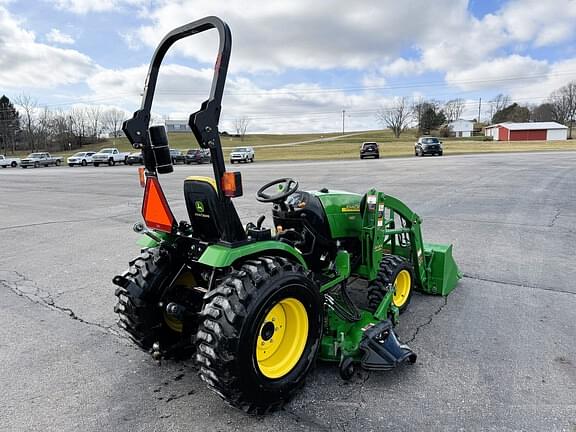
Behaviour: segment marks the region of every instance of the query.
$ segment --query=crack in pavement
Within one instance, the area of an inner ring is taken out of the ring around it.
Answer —
[[[8,230],[24,228],[40,226],[56,224],[75,223],[94,221],[101,220],[104,218],[103,216],[94,217],[73,219],[66,220],[50,221],[33,223],[20,225],[16,225],[4,227],[0,227],[0,231],[6,231]],[[123,213],[115,215],[109,216],[104,216],[108,219],[111,219],[128,216],[132,216],[135,214],[132,212],[128,213]]]
[[[541,286],[532,285],[520,282],[512,281],[503,281],[466,273],[462,276],[464,278],[487,282],[506,285],[510,285],[525,288],[548,291],[567,294],[576,295],[576,292],[565,290],[558,288],[545,287]]]
[[[72,319],[87,325],[95,327],[118,338],[128,340],[122,335],[110,326],[106,326],[99,323],[88,321],[78,316],[71,308],[58,305],[50,294],[44,291],[32,280],[17,271],[0,271],[0,285],[6,287],[13,293],[34,303],[65,314]],[[17,278],[10,278],[2,277],[2,273],[13,274]]]
[[[552,221],[546,226],[550,227],[553,227],[559,217],[561,213],[561,209],[558,208],[554,211],[556,211],[555,215],[553,216]]]
[[[281,410],[286,413],[296,421],[296,423],[301,424],[302,426],[310,428],[310,430],[330,431],[330,428],[322,424],[318,423],[316,418],[312,418],[304,414],[299,414],[294,411],[286,409]]]
[[[424,323],[417,326],[411,338],[405,341],[402,341],[402,343],[407,344],[413,342],[422,328],[427,326],[431,324],[435,316],[437,316],[443,309],[447,304],[448,297],[446,295],[444,298],[443,296],[444,302],[439,307],[436,311],[429,315],[428,320]]]

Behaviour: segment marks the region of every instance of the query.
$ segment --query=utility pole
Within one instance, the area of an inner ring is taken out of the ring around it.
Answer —
[[[347,111],[343,110],[342,111],[342,135],[346,134],[345,133],[345,112]]]
[[[480,121],[481,111],[481,98],[480,96],[479,100],[478,115],[477,122],[480,123],[481,119]]]

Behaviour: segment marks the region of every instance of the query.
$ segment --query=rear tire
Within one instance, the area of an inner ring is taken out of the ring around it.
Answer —
[[[190,340],[187,346],[173,347],[181,340],[182,334],[173,330],[165,319],[163,308],[159,306],[159,301],[170,302],[162,297],[167,285],[178,273],[182,265],[167,254],[161,252],[157,247],[146,251],[130,262],[129,270],[120,276],[116,276],[113,281],[118,287],[115,292],[118,301],[113,310],[119,315],[118,326],[127,332],[131,340],[144,351],[150,352],[155,341],[159,343],[167,358],[189,358],[194,350]]]
[[[209,387],[231,405],[251,414],[261,414],[279,409],[301,388],[316,359],[322,333],[323,313],[323,300],[318,287],[306,274],[300,266],[278,257],[263,257],[247,261],[220,283],[218,287],[206,294],[201,316],[204,320],[200,325],[197,336],[197,361],[200,366],[200,375]]]
[[[13,161],[12,163],[11,161],[11,167],[13,168],[17,167],[17,162]],[[3,167],[5,167],[4,165]]]
[[[61,161],[60,160],[56,160],[55,162],[55,166],[57,166],[57,167],[61,165]]]
[[[394,255],[384,255],[380,264],[380,269],[375,280],[371,282],[368,288],[368,299],[369,309],[374,313],[388,291],[388,286],[391,285],[396,291],[392,302],[398,309],[401,314],[408,308],[414,289],[414,273],[411,265],[405,258]]]

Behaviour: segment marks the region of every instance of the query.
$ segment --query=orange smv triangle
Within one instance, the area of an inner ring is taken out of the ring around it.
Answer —
[[[174,224],[174,217],[169,207],[158,180],[156,177],[148,177],[146,180],[146,184],[142,209],[142,215],[147,226],[151,228],[170,233],[172,232]]]

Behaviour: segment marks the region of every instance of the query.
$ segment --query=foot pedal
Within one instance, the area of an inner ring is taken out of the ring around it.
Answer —
[[[361,361],[361,365],[364,369],[373,370],[391,370],[403,362],[415,363],[417,356],[407,345],[400,344],[393,330],[393,326],[391,320],[387,320],[381,322],[366,330],[360,344],[360,348],[364,354]]]

